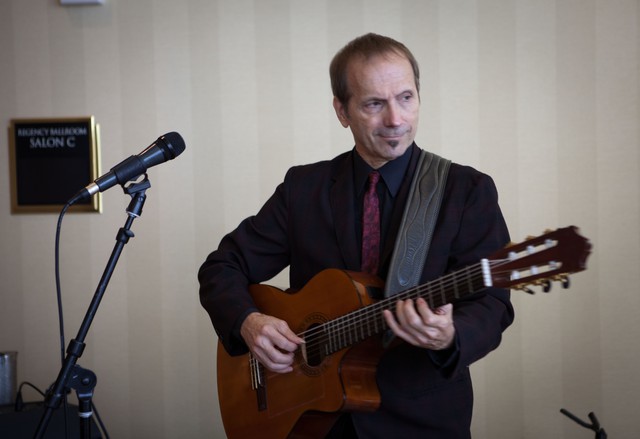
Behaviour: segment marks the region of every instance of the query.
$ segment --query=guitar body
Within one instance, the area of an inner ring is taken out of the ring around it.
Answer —
[[[218,343],[217,358],[217,378],[220,407],[226,433],[229,439],[241,439],[253,437],[280,439],[291,437],[323,437],[323,430],[328,432],[340,411],[372,411],[378,407],[380,399],[375,380],[375,368],[382,349],[377,339],[371,338],[348,349],[344,349],[327,356],[320,356],[300,350],[296,352],[293,371],[285,374],[272,373],[262,367],[261,386],[253,385],[256,365],[249,354],[231,357]],[[324,271],[316,276],[299,292],[288,293],[276,288],[264,285],[251,285],[250,292],[260,312],[285,320],[293,331],[297,334],[375,302],[367,294],[367,287],[382,288],[382,281],[372,276],[332,269]]]

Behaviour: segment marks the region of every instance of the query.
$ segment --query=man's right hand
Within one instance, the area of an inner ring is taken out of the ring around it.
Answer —
[[[293,333],[286,322],[277,318],[256,312],[248,315],[241,326],[241,334],[245,342],[252,353],[260,363],[264,365],[268,370],[279,373],[291,372],[294,357],[294,353],[300,344],[304,343],[304,340]]]

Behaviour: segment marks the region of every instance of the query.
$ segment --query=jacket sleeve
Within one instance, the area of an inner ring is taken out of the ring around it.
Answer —
[[[437,241],[432,248],[436,249],[436,254],[430,253],[427,263],[427,277],[435,278],[477,262],[505,246],[509,241],[509,233],[498,203],[498,195],[493,180],[488,176],[472,169],[457,165],[453,170],[452,180],[439,216]],[[455,303],[453,317],[456,330],[456,338],[453,346],[449,351],[431,353],[432,361],[441,368],[444,374],[450,376],[461,368],[465,368],[486,355],[500,344],[503,332],[514,320],[514,311],[510,301],[510,290],[498,288],[487,288]]]
[[[216,250],[209,254],[198,273],[200,302],[208,313],[219,339],[230,355],[246,353],[247,348],[240,336],[239,329],[246,316],[257,309],[249,293],[249,285],[265,281],[276,275],[289,264],[289,251],[286,231],[287,215],[286,183],[277,186],[274,193],[256,215],[243,220],[236,229],[224,236]]]

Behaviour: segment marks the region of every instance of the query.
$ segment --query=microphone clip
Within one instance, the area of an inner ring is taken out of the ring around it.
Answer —
[[[144,173],[144,178],[139,181],[134,181],[122,186],[124,192],[132,197],[132,199],[126,210],[127,214],[132,218],[136,218],[140,217],[144,203],[146,199],[146,190],[151,187],[150,182],[146,173]]]

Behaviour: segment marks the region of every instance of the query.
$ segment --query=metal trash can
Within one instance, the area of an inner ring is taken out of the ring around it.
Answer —
[[[11,352],[0,352],[0,406],[14,404],[17,388],[17,374],[16,370],[17,352]]]

